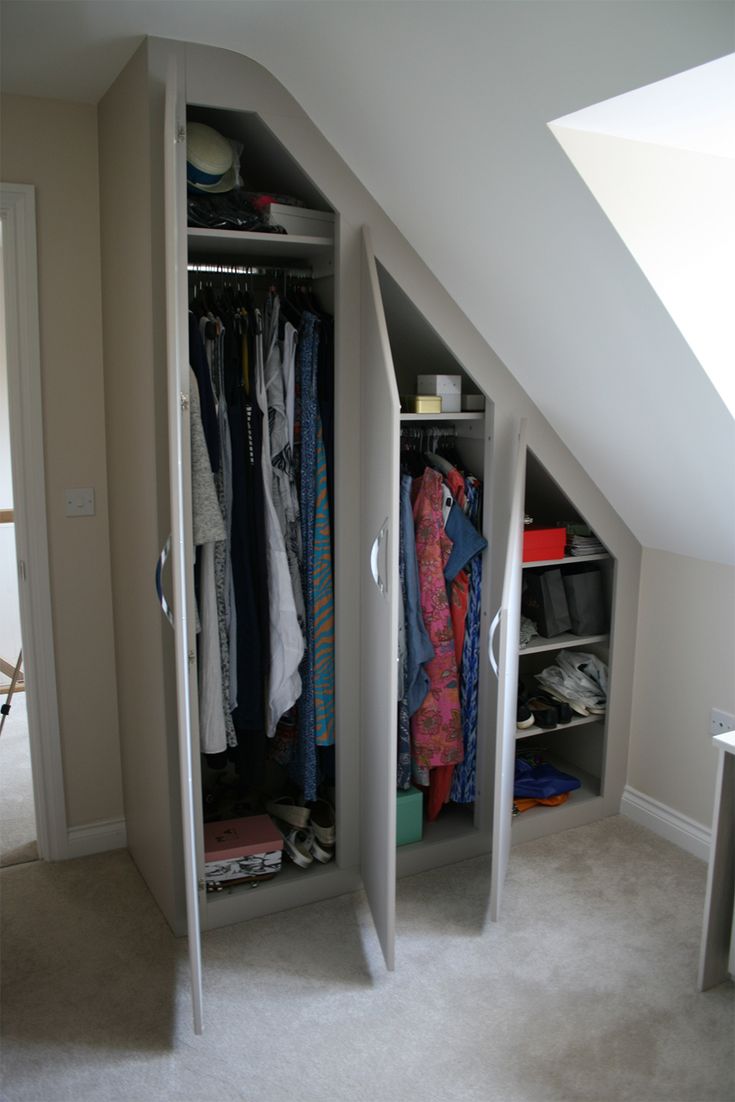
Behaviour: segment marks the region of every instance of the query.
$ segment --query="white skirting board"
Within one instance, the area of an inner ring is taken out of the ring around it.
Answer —
[[[627,785],[623,792],[620,809],[621,814],[646,827],[704,861],[709,861],[711,830],[684,815]]]
[[[127,847],[126,828],[125,819],[110,819],[96,822],[79,827],[69,828],[67,833],[68,859],[81,857]]]

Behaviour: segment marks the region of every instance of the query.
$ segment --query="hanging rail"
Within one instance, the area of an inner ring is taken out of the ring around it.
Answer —
[[[253,276],[266,276],[272,273],[286,274],[294,278],[312,279],[313,275],[311,269],[305,268],[296,269],[289,266],[268,265],[266,266],[215,264],[211,263],[188,263],[187,267],[188,273],[228,276],[232,275]]]

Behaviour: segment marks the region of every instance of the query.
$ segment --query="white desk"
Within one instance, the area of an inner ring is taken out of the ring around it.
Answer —
[[[719,755],[712,834],[706,891],[704,919],[698,979],[698,988],[703,991],[720,983],[735,973],[735,731],[713,736],[713,742],[718,749]]]

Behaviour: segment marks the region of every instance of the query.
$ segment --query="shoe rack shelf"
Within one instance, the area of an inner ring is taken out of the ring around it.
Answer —
[[[564,633],[552,638],[535,637],[533,641],[525,646],[519,647],[519,655],[524,656],[531,654],[559,650],[571,647],[586,646],[596,643],[607,642],[609,638],[608,633],[584,636],[580,636],[569,633]]]
[[[535,724],[515,731],[516,751],[533,751],[560,770],[580,779],[581,787],[571,792],[569,801],[557,806],[538,806],[513,817],[513,842],[525,841],[545,833],[581,824],[595,817],[605,787],[608,740],[608,713],[591,713],[585,716],[574,714],[568,723],[560,723],[550,728]],[[552,663],[564,649],[589,650],[609,664],[612,633],[608,626],[612,621],[612,602],[615,560],[607,549],[592,554],[570,555],[522,563],[523,572],[558,566],[563,574],[582,564],[599,564],[607,618],[604,632],[581,635],[569,631],[550,637],[537,635],[526,644],[518,646],[519,680],[529,692],[536,674]],[[527,453],[524,511],[541,527],[556,527],[560,516],[570,523],[586,523],[564,491],[548,473],[529,449]]]
[[[535,724],[526,728],[517,728],[516,735],[517,741],[539,735],[555,735],[563,731],[567,731],[578,727],[600,722],[604,722],[605,717],[604,714],[592,714],[585,716],[574,716],[568,723],[560,724],[553,728],[543,728]]]

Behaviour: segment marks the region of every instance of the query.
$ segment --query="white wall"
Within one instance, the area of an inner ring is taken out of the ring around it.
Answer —
[[[735,568],[655,550],[643,549],[628,777],[628,785],[709,829],[712,820],[716,759],[709,732],[709,714],[713,705],[735,714]]]
[[[0,523],[0,657],[14,665],[21,646],[19,607],[16,568],[16,558],[14,525],[10,523]],[[0,510],[9,509],[13,507],[12,473],[10,449],[6,343],[5,334],[4,289],[0,278]],[[2,241],[0,237],[0,273],[2,270]],[[0,675],[0,683],[5,679]]]

